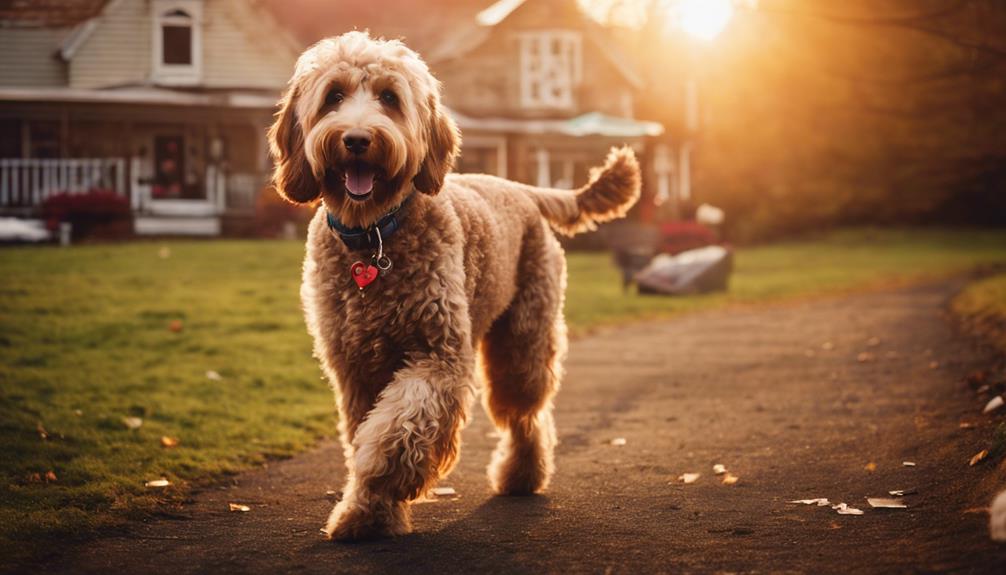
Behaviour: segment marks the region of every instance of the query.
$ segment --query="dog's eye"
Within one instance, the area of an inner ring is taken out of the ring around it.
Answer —
[[[385,90],[381,92],[380,97],[381,102],[387,105],[391,106],[395,106],[398,104],[399,100],[396,94],[390,90]]]
[[[344,101],[344,95],[340,88],[334,88],[327,93],[325,101],[325,106],[332,106],[340,104]]]

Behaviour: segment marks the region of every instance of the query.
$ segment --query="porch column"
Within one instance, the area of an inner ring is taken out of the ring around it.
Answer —
[[[536,149],[537,175],[536,182],[539,187],[551,187],[550,166],[550,159],[548,150],[542,146]]]

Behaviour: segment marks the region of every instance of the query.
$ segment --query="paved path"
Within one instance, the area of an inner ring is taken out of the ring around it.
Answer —
[[[169,573],[571,573],[715,572],[880,573],[1006,573],[1006,547],[988,541],[985,509],[996,487],[995,472],[986,466],[968,468],[967,461],[991,433],[988,421],[975,430],[959,429],[961,420],[981,421],[979,400],[960,380],[985,360],[954,332],[942,309],[957,285],[945,284],[754,310],[730,310],[623,328],[574,341],[557,411],[561,443],[557,453],[558,472],[547,496],[497,499],[489,494],[483,470],[495,439],[481,410],[467,430],[461,464],[444,483],[456,489],[460,497],[417,505],[414,516],[416,533],[397,540],[348,545],[324,542],[318,534],[342,481],[341,453],[335,444],[237,477],[231,485],[199,492],[180,514],[135,526],[128,532],[72,548],[38,572]],[[873,510],[863,500],[896,489],[917,489],[906,510]],[[828,508],[791,505],[788,500],[819,497],[847,502],[866,511],[862,516],[840,515]],[[722,485],[710,470],[720,462],[741,479],[733,486]],[[685,471],[703,474],[688,486],[674,480]],[[228,513],[228,501],[249,504],[249,513]],[[860,352],[872,353],[873,361],[857,362]],[[625,446],[610,445],[615,437],[626,438]]]

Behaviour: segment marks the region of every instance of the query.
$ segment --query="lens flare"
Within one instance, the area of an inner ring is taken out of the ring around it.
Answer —
[[[734,13],[734,8],[732,0],[679,0],[672,11],[673,24],[688,34],[701,40],[710,41],[717,37],[729,23]]]

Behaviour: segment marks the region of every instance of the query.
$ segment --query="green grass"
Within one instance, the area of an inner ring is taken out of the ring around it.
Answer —
[[[967,327],[977,335],[985,339],[1003,353],[1006,354],[1006,273],[987,278],[971,284],[955,298],[952,304],[952,309],[964,322]]]
[[[621,323],[728,305],[765,302],[867,289],[913,282],[962,273],[980,266],[1006,262],[1006,231],[890,230],[850,230],[829,234],[816,239],[781,243],[737,250],[735,258],[735,270],[728,293],[676,298],[622,295],[618,271],[609,265],[603,265],[597,254],[568,254],[570,280],[567,295],[567,317],[574,334],[600,325]]]
[[[150,512],[166,501],[179,501],[193,482],[216,478],[272,456],[293,454],[334,431],[333,400],[313,358],[299,308],[298,291],[302,246],[299,242],[234,241],[174,242],[56,248],[9,248],[0,250],[0,490],[0,556],[30,553],[34,542],[90,530]],[[598,326],[714,307],[841,292],[958,273],[985,264],[1006,262],[1006,232],[851,231],[811,240],[739,250],[730,294],[673,299],[622,295],[617,273],[605,254],[571,254],[567,313],[574,333]],[[145,488],[143,482],[165,476],[174,484],[164,491]],[[181,446],[169,450],[160,446],[161,435],[179,438]],[[122,420],[132,415],[144,419],[141,428],[129,431]],[[168,329],[174,319],[183,322],[180,333]],[[223,376],[219,382],[206,377],[210,369]],[[160,258],[161,245],[170,247],[170,257]],[[44,481],[47,470],[55,473],[56,481]]]

